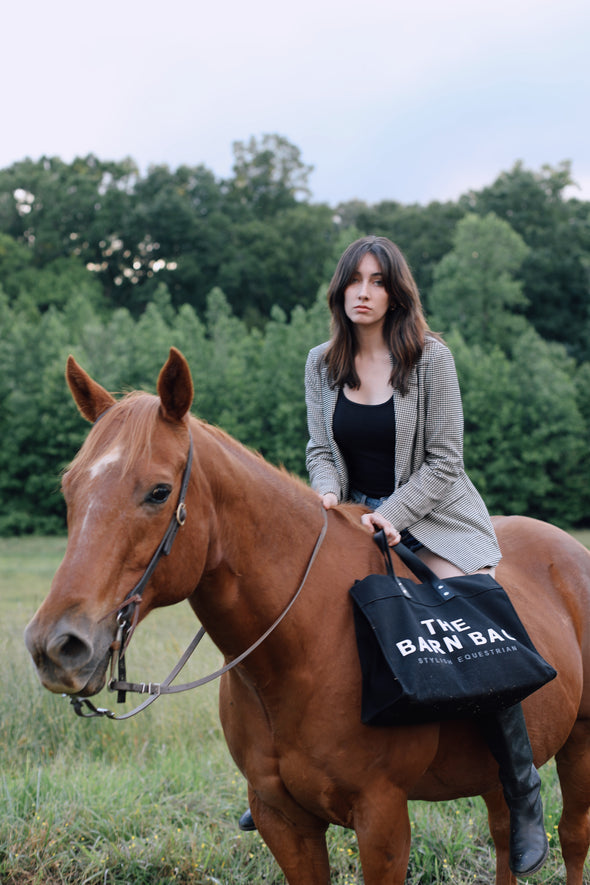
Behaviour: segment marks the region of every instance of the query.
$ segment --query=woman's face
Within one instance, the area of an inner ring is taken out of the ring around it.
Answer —
[[[360,327],[382,326],[389,307],[390,299],[384,285],[381,269],[377,260],[372,253],[365,253],[344,292],[344,306],[345,314],[351,322]]]

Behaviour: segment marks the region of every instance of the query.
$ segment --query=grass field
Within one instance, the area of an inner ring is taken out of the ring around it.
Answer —
[[[7,885],[149,885],[262,882],[277,885],[285,880],[258,834],[240,834],[235,823],[247,804],[245,784],[227,752],[217,717],[217,687],[215,683],[186,695],[163,697],[137,717],[125,722],[77,719],[66,700],[41,689],[21,639],[24,626],[46,594],[65,547],[65,539],[47,538],[0,539],[0,615],[4,638],[1,649],[0,726],[1,779],[0,788],[0,884]],[[408,883],[471,885],[493,882],[494,857],[482,799],[476,798],[450,803],[412,803],[410,811],[414,835]],[[199,625],[186,605],[154,613],[139,629],[128,659],[129,677],[160,681],[167,674]],[[545,820],[552,847],[551,859],[535,880],[541,884],[566,881],[555,835],[561,806],[553,762],[543,768]],[[328,834],[334,884],[363,883],[355,838],[352,832],[333,826]],[[189,680],[220,665],[220,654],[209,644],[186,675]],[[112,707],[114,696],[104,692],[95,703]],[[579,538],[590,547],[590,530]]]

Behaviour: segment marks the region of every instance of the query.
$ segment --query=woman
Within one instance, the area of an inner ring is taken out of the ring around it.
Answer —
[[[463,421],[461,399],[453,359],[446,345],[428,329],[414,280],[399,249],[386,238],[368,237],[351,244],[340,260],[328,292],[333,331],[331,340],[309,352],[305,377],[309,435],[306,461],[311,483],[327,509],[347,500],[363,502],[374,510],[361,519],[370,528],[383,528],[391,545],[399,542],[401,530],[405,540],[440,577],[493,569],[501,557],[496,537],[483,501],[467,477],[463,465]]]
[[[383,528],[391,546],[402,540],[440,577],[493,571],[502,556],[485,504],[466,475],[463,462],[463,418],[460,392],[452,355],[440,338],[430,331],[424,317],[418,290],[404,257],[395,244],[383,237],[366,237],[353,243],[342,255],[327,294],[332,317],[332,338],[309,353],[305,377],[309,437],[306,463],[312,485],[327,510],[346,500],[362,502],[372,510],[360,518],[373,531]],[[529,875],[542,867],[548,852],[540,793],[540,779],[533,765],[532,754],[521,706],[517,705],[500,714],[481,718],[482,731],[497,761],[511,822],[510,866],[515,875]]]
[[[465,473],[463,462],[463,418],[460,392],[452,355],[440,338],[427,328],[417,288],[404,257],[395,244],[383,237],[364,237],[348,247],[340,259],[327,294],[332,317],[332,339],[311,350],[307,360],[305,382],[309,437],[305,459],[311,483],[327,510],[347,500],[363,503],[371,510],[360,519],[372,531],[383,529],[391,546],[402,540],[441,578],[475,572],[492,572],[502,556],[485,504]],[[533,765],[531,749],[520,704],[500,714],[481,718],[482,731],[497,761],[511,820],[510,866],[515,875],[528,875],[542,867],[548,852],[540,793],[540,779]],[[239,821],[243,829],[255,826],[248,811]]]

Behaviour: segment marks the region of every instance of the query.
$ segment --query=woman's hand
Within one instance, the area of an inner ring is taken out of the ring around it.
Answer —
[[[387,519],[377,512],[364,513],[361,519],[361,523],[371,529],[373,533],[383,528],[387,540],[388,546],[394,546],[401,541],[401,536],[398,530]]]
[[[339,502],[338,501],[337,496],[333,493],[330,492],[325,494],[317,493],[322,503],[323,507],[327,510],[331,509],[337,506]]]

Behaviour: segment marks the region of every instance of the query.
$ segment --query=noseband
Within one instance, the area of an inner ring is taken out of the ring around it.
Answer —
[[[170,685],[193,653],[206,631],[201,627],[170,674],[160,683],[126,683],[125,653],[138,621],[140,604],[146,587],[161,557],[169,554],[179,528],[185,524],[187,516],[185,501],[189,483],[193,456],[193,441],[189,430],[189,448],[176,510],[160,543],[140,580],[129,592],[119,606],[105,617],[117,613],[117,631],[115,639],[111,645],[111,676],[107,685],[108,690],[117,692],[117,703],[124,703],[127,691],[150,695],[140,705],[125,714],[117,715],[108,709],[98,708],[87,698],[67,695],[77,715],[86,718],[103,717],[119,720],[127,719],[141,711],[162,694],[175,693],[196,688],[218,678],[239,664],[259,646],[275,629],[285,617],[301,593],[327,531],[327,514],[322,506],[323,523],[301,582],[297,590],[283,611],[259,639],[232,661],[209,675],[182,685]],[[117,669],[118,677],[113,676]]]

